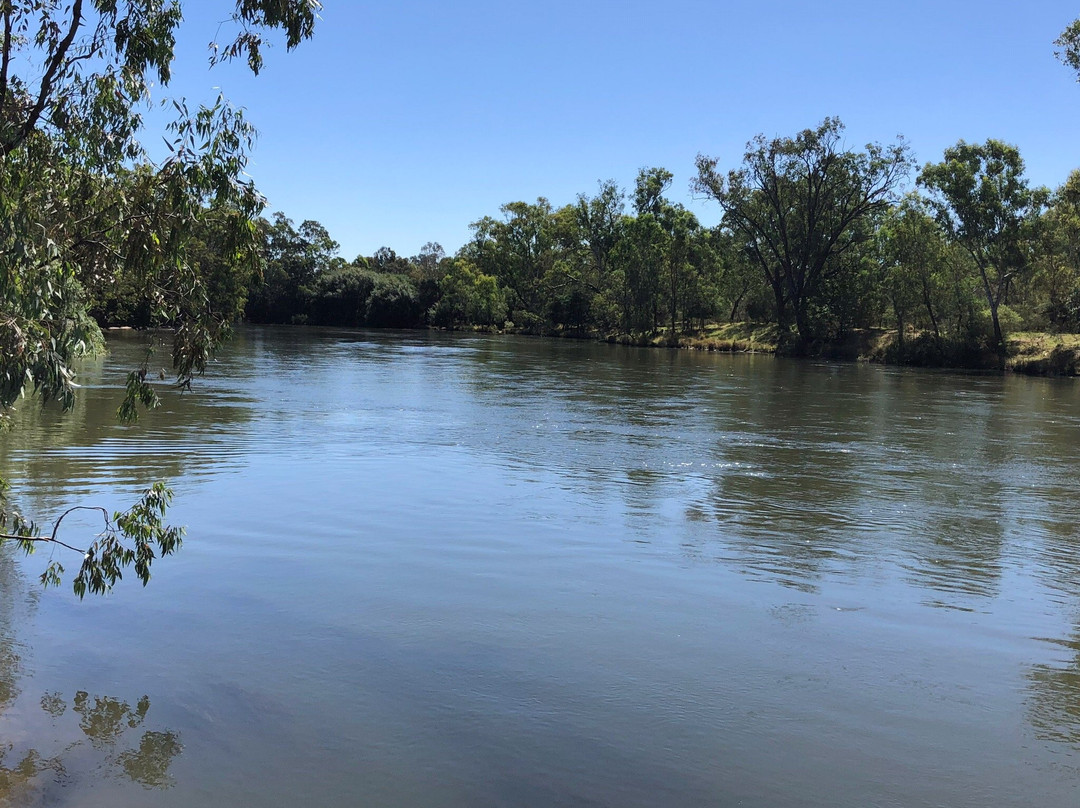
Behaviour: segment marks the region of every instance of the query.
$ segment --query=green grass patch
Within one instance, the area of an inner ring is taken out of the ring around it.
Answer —
[[[1062,375],[1075,376],[1080,375],[1080,334],[1052,334],[1036,332],[1014,332],[1006,337],[1008,357],[1006,367],[1015,372],[1033,375]]]
[[[745,322],[734,323],[710,324],[703,330],[694,333],[680,335],[678,343],[680,347],[697,350],[729,352],[776,353],[778,341],[778,329],[776,325]]]

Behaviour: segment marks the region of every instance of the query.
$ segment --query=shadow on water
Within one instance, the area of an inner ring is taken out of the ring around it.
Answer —
[[[169,773],[170,765],[182,750],[179,734],[167,729],[150,729],[150,700],[144,695],[133,706],[124,700],[77,691],[69,697],[59,692],[46,692],[34,701],[20,686],[20,680],[31,675],[23,658],[30,656],[28,645],[20,638],[24,624],[32,620],[37,593],[32,590],[14,562],[11,546],[0,546],[0,806],[63,805],[74,793],[74,787],[105,779],[123,779],[147,789],[167,788],[174,783]]]

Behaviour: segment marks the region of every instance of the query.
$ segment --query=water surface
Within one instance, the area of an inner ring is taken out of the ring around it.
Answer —
[[[189,528],[181,554],[158,564],[148,589],[126,580],[111,597],[78,603],[68,589],[41,592],[36,580],[46,558],[0,554],[0,804],[80,806],[294,805],[351,806],[1076,806],[1080,783],[1080,387],[1071,381],[946,374],[501,337],[283,329],[244,329],[189,395],[163,391],[164,406],[128,427],[113,418],[126,371],[141,359],[139,342],[115,339],[110,357],[86,364],[79,404],[66,418],[28,402],[0,448],[0,465],[24,508],[46,521],[78,502],[121,508],[155,479],[167,480],[178,494],[171,517]],[[76,545],[99,528],[89,518],[64,528]]]

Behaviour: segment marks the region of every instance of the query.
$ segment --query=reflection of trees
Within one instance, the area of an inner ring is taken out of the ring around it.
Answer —
[[[1063,665],[1036,664],[1028,674],[1029,682],[1028,715],[1031,723],[1040,739],[1080,746],[1080,629],[1070,639],[1060,641],[1070,657]]]
[[[94,770],[125,777],[147,788],[165,788],[173,783],[168,771],[171,761],[181,752],[179,737],[172,731],[141,730],[150,708],[149,698],[143,696],[134,707],[116,698],[91,696],[81,691],[75,694],[70,706],[71,718],[77,718],[82,737],[66,743],[57,753],[47,756],[32,748],[16,748],[14,744],[0,746],[0,802],[25,798],[34,789],[35,781],[46,772],[62,786],[80,778],[65,762],[81,758],[88,747],[94,751]],[[60,693],[47,693],[41,700],[41,709],[50,716],[54,736],[63,737],[70,734],[67,702]]]
[[[852,574],[889,560],[911,573],[910,581],[940,597],[992,597],[999,591],[1007,540],[1024,535],[1009,519],[1010,497],[1018,500],[1018,510],[1030,510],[1027,489],[1017,484],[1018,473],[1030,474],[1033,459],[1026,436],[1031,424],[1018,427],[1010,422],[1011,406],[1002,405],[1002,379],[950,378],[946,386],[935,374],[903,373],[853,367],[825,367],[779,362],[747,386],[729,388],[725,404],[709,407],[719,415],[714,455],[721,472],[714,477],[712,494],[695,507],[716,519],[723,532],[720,551],[749,572],[803,589],[814,589],[822,576]]]
[[[94,497],[94,504],[125,508],[132,495],[148,487],[151,483],[206,469],[213,471],[229,460],[241,426],[251,418],[249,403],[214,386],[235,383],[232,379],[198,379],[194,392],[182,395],[167,384],[161,386],[162,407],[141,416],[137,424],[120,424],[116,416],[126,372],[142,360],[143,343],[134,339],[109,339],[110,356],[87,359],[78,364],[78,381],[82,385],[72,411],[63,414],[57,406],[42,406],[32,398],[22,403],[14,418],[14,428],[0,436],[0,478],[12,483],[14,503],[40,523],[49,523],[49,514]],[[107,487],[118,492],[117,502],[99,502],[101,491]]]
[[[150,708],[150,700],[145,695],[133,705],[115,698],[94,696],[80,690],[69,701],[62,693],[48,692],[40,698],[39,705],[50,735],[33,743],[5,742],[3,738],[12,736],[11,731],[0,731],[0,805],[21,804],[30,801],[38,790],[44,775],[61,787],[78,781],[86,772],[127,779],[146,788],[164,788],[172,784],[169,767],[182,748],[177,733],[145,728]],[[17,637],[19,627],[30,615],[33,597],[12,558],[11,547],[0,548],[0,728],[5,728],[4,716],[20,698],[19,681],[22,675],[22,657]]]
[[[877,459],[876,433],[878,400],[871,394],[881,379],[858,368],[822,368],[798,363],[778,361],[755,371],[755,377],[724,391],[724,399],[710,403],[720,437],[714,443],[715,474],[711,492],[699,507],[722,527],[722,552],[734,554],[729,560],[753,575],[760,575],[804,591],[815,591],[819,578],[864,558],[870,537],[866,519],[873,507],[866,497],[874,494],[864,475]]]
[[[12,547],[0,545],[0,717],[18,695],[18,673],[21,662],[20,645],[14,630],[31,615],[35,596],[28,591],[25,582],[14,561]]]

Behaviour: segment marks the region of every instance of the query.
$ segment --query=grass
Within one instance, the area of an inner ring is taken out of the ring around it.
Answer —
[[[601,340],[624,345],[673,348],[730,353],[778,353],[779,330],[776,325],[750,322],[710,323],[703,329],[671,335],[670,329],[662,329],[658,334],[600,334],[587,332],[555,330],[547,335]],[[1007,370],[1022,374],[1080,376],[1080,334],[1054,334],[1038,332],[1013,332],[1007,336]],[[945,350],[927,333],[909,332],[905,340],[905,356],[902,364],[927,367],[945,367],[987,370],[999,367],[994,352],[985,346],[945,345]],[[810,354],[828,359],[893,364],[897,363],[898,343],[896,329],[871,328],[852,330],[844,340],[827,342],[812,346]]]
[[[1073,376],[1080,375],[1080,334],[1052,334],[1037,332],[1014,332],[1006,337],[1008,355],[1006,366],[1009,370],[1032,375],[1062,375]]]
[[[736,323],[708,324],[705,329],[690,333],[680,334],[674,346],[687,349],[735,353],[776,353],[778,338],[777,326],[746,322],[734,322]],[[652,339],[652,344],[663,345],[672,345],[671,341],[665,333]]]

